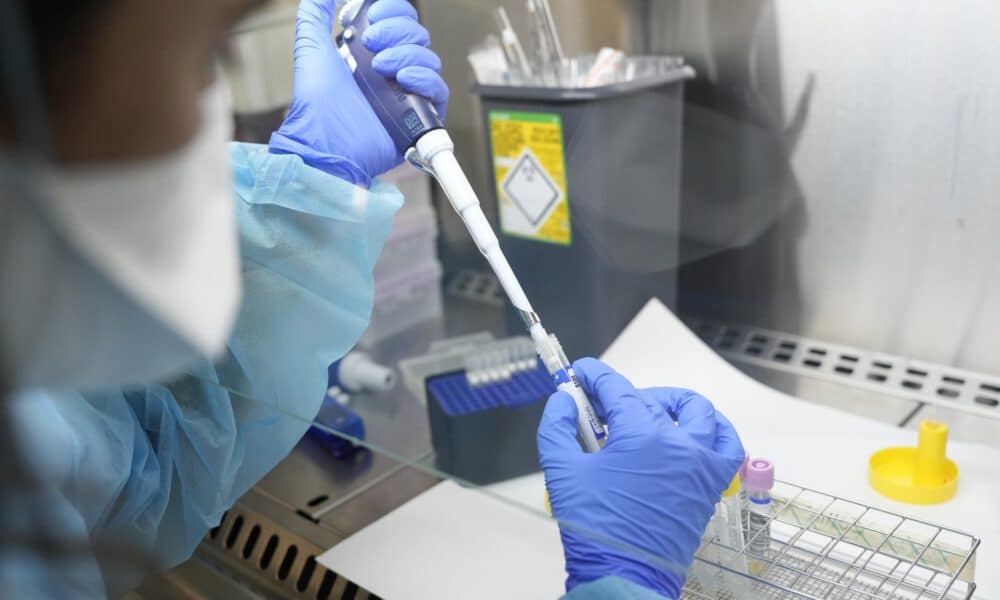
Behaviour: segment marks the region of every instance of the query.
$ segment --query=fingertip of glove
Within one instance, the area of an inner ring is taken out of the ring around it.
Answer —
[[[602,365],[601,361],[593,357],[587,356],[575,360],[573,364],[574,368],[591,368]]]
[[[577,409],[574,399],[568,394],[561,391],[555,391],[549,398],[546,404],[543,414],[543,418],[548,418],[551,420],[556,420],[564,418],[571,418],[575,421],[577,414]]]
[[[604,369],[604,364],[596,358],[590,357],[584,357],[578,359],[573,362],[573,368],[578,374],[588,381],[592,379],[591,375],[596,373],[603,369]]]
[[[550,396],[547,402],[536,433],[536,442],[542,467],[546,469],[564,461],[581,451],[577,441],[577,411],[575,403],[569,395],[563,392],[556,392]]]
[[[418,14],[414,6],[409,2],[405,0],[379,0],[374,2],[368,12],[368,18],[370,23],[374,24],[385,19],[395,17],[406,17],[418,20]]]
[[[439,77],[442,69],[441,59],[432,51],[426,47],[410,44],[390,47],[376,53],[372,63],[374,69],[384,76],[393,76],[407,69],[418,67],[417,71],[411,72],[411,76],[416,79],[425,79],[429,77]]]
[[[447,91],[447,85],[441,78],[439,73],[428,67],[416,65],[402,67],[397,73],[397,78],[401,84],[406,85],[409,83],[416,85],[420,85],[431,81],[441,88],[441,91]]]
[[[308,20],[310,19],[325,23],[332,23],[334,15],[334,9],[331,3],[325,0],[302,0],[298,7],[297,16],[298,20]]]
[[[426,47],[430,46],[429,32],[415,20],[404,17],[390,17],[382,21],[373,24],[362,34],[362,42],[369,51],[377,53],[392,47],[410,44]]]
[[[380,75],[384,77],[393,77],[396,71],[396,62],[392,56],[386,56],[386,51],[381,51],[374,56],[372,60],[372,68]]]

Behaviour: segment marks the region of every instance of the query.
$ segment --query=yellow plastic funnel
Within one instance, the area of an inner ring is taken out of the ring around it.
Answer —
[[[881,450],[871,456],[869,462],[869,483],[876,491],[893,500],[913,504],[937,504],[951,499],[957,491],[959,471],[955,463],[946,457],[948,427],[941,423],[924,421],[920,424],[917,448],[898,447]]]

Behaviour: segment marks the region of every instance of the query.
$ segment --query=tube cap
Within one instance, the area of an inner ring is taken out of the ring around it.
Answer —
[[[773,489],[775,480],[774,471],[774,467],[771,461],[761,458],[756,458],[749,461],[747,469],[747,489],[768,490]]]
[[[737,474],[732,480],[728,487],[722,494],[723,497],[730,497],[738,493],[740,489],[740,480]]]

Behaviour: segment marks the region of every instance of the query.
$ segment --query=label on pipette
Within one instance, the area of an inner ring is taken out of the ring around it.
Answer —
[[[562,245],[570,245],[572,240],[569,203],[567,191],[561,117],[557,114],[498,111],[491,111],[488,116],[502,231],[508,235]]]

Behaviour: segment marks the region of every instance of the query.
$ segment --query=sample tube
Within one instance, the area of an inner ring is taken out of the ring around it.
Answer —
[[[771,534],[771,491],[774,486],[774,467],[770,460],[757,458],[750,460],[747,469],[747,493],[749,500],[749,538],[751,559],[749,564],[752,574],[758,574],[766,560],[766,554],[770,546]]]
[[[721,564],[744,575],[739,575],[730,571],[724,571],[722,579],[729,593],[734,595],[736,599],[749,598],[749,580],[744,576],[748,572],[748,564],[745,550],[745,541],[742,525],[740,497],[740,482],[738,474],[733,479],[730,485],[723,493],[720,503],[724,511],[723,529],[720,533],[720,540]]]
[[[738,471],[740,486],[739,496],[740,500],[741,522],[744,533],[745,539],[750,540],[747,536],[749,529],[749,502],[747,490],[747,467],[749,459],[749,455],[745,455],[744,460]]]
[[[718,565],[712,569],[709,587],[714,594],[713,598],[750,598],[750,582],[745,575],[748,573],[746,555],[744,548],[743,526],[740,517],[740,480],[738,474],[722,494],[722,500],[715,505],[715,513],[709,523],[711,546],[709,560]]]
[[[723,598],[728,591],[728,586],[726,581],[725,572],[721,567],[725,556],[724,540],[726,529],[726,511],[721,501],[715,505],[715,511],[709,522],[708,531],[709,543],[707,547],[706,558],[712,565],[708,567],[707,572],[708,576],[703,578],[703,583],[707,588],[713,598]]]

